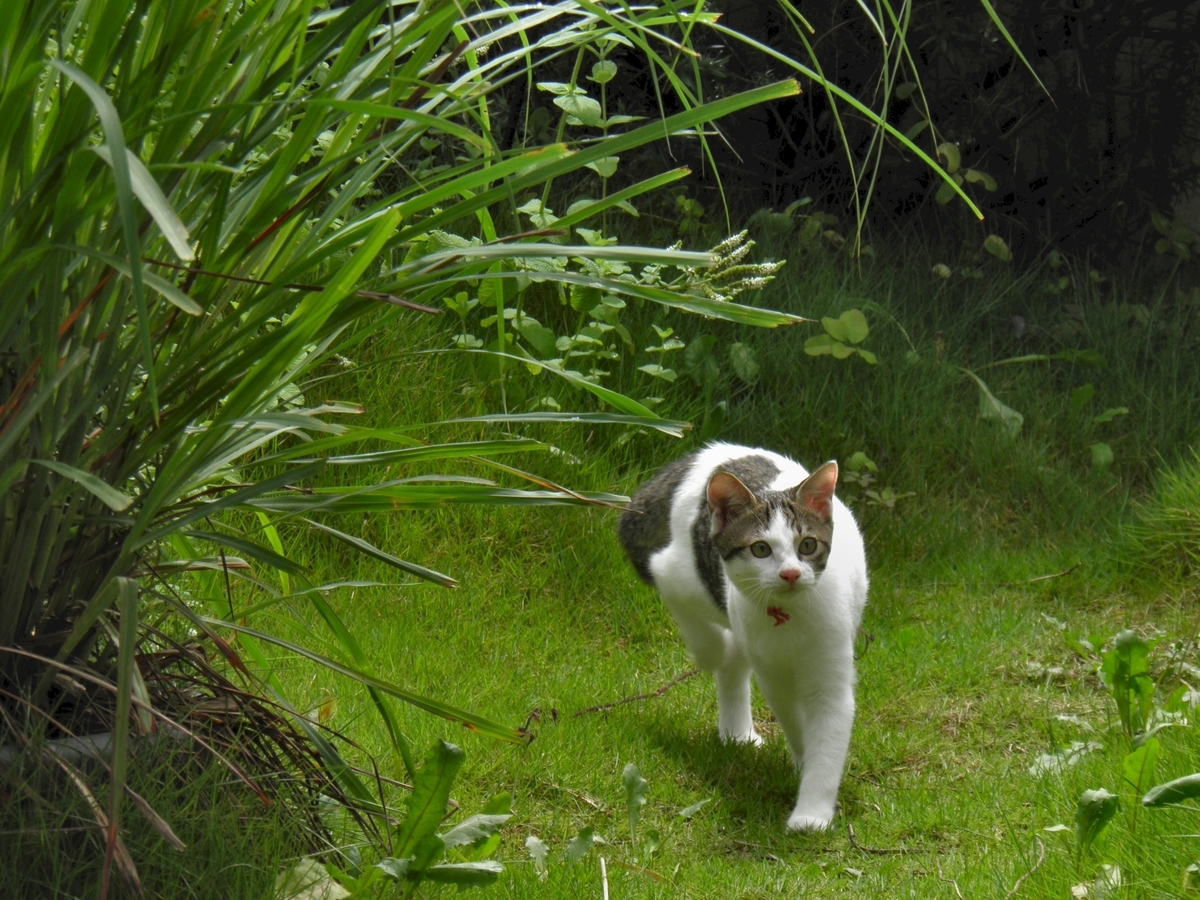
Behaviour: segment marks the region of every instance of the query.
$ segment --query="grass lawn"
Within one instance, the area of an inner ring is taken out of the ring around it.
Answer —
[[[1116,576],[1104,527],[1022,541],[1019,519],[992,541],[939,521],[941,552],[908,558],[904,531],[924,526],[900,504],[895,513],[869,507],[865,529],[873,582],[860,643],[858,715],[836,826],[821,836],[788,835],[783,828],[798,786],[784,740],[760,697],[755,708],[757,726],[768,740],[758,749],[722,745],[716,737],[716,702],[710,676],[689,677],[659,696],[576,716],[590,707],[657,690],[692,668],[666,610],[626,563],[615,538],[616,511],[572,508],[528,510],[450,509],[342,523],[390,552],[451,574],[463,585],[454,592],[425,584],[341,589],[328,597],[367,649],[380,677],[508,724],[529,723],[536,739],[523,747],[500,745],[412,709],[398,709],[404,729],[418,752],[441,736],[464,747],[468,758],[454,793],[463,813],[475,812],[492,793],[511,791],[514,811],[496,856],[508,867],[491,896],[599,898],[604,857],[610,897],[1071,897],[1071,886],[1094,883],[1103,862],[1119,866],[1125,897],[1179,896],[1185,867],[1200,856],[1195,811],[1141,810],[1136,790],[1120,779],[1127,744],[1095,664],[1069,647],[1068,635],[1113,635],[1123,627],[1166,636],[1151,657],[1157,672],[1172,654],[1195,664],[1195,643],[1171,650],[1171,641],[1197,634],[1194,596]],[[601,437],[564,432],[535,435],[570,448],[588,461],[570,466],[569,454],[512,461],[577,488],[632,491],[643,476],[685,448],[665,437],[640,436],[619,451]],[[361,742],[390,772],[387,738],[365,692],[322,671],[283,660],[297,705],[333,711],[328,724]],[[455,363],[427,357],[338,390],[378,408],[392,390],[402,391],[411,422],[458,414]],[[308,551],[319,584],[353,578],[395,583],[397,572],[296,532],[289,538]],[[1096,787],[1120,794],[1122,810],[1088,853],[1076,859],[1073,818],[1080,793]],[[1161,756],[1151,784],[1200,770],[1200,744],[1189,727],[1161,731]],[[634,762],[648,783],[647,803],[632,839],[621,772]],[[322,639],[307,611],[273,614],[273,627],[316,648]],[[568,841],[589,825],[603,840],[575,864],[562,858]],[[550,845],[548,871],[541,878],[524,847],[531,834]],[[1030,773],[1041,754],[1085,744],[1078,758]],[[440,383],[436,396],[418,401],[405,385]],[[678,812],[703,800],[711,800],[685,821]],[[648,856],[652,831],[662,844]]]

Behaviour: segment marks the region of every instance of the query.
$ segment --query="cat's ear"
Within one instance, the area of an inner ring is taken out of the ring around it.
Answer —
[[[838,475],[838,467],[836,461],[830,461],[818,468],[801,483],[793,489],[794,501],[803,508],[826,520],[832,518],[832,503]]]
[[[752,492],[733,474],[726,472],[716,472],[710,479],[707,489],[707,499],[709,511],[712,515],[713,535],[723,531],[729,523],[755,506],[757,502]]]

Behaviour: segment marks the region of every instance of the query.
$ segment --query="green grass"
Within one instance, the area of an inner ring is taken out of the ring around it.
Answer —
[[[1044,365],[988,371],[992,390],[1027,416],[1021,438],[1007,442],[975,414],[978,394],[949,364],[975,366],[1015,353],[996,337],[1005,296],[1021,297],[1022,283],[970,283],[990,312],[966,316],[949,290],[943,306],[921,312],[918,269],[874,269],[871,283],[817,265],[802,300],[800,277],[778,288],[796,292],[791,311],[824,314],[874,299],[904,324],[925,362],[906,367],[903,339],[876,313],[870,343],[885,361],[877,368],[802,356],[804,332],[752,333],[765,371],[759,388],[735,396],[726,438],[791,450],[806,463],[863,449],[882,463],[883,483],[918,492],[891,511],[861,509],[873,577],[860,665],[859,714],[835,830],[824,836],[788,836],[782,829],[797,786],[783,739],[760,699],[755,714],[768,743],[759,750],[724,746],[715,739],[715,696],[708,676],[689,678],[661,696],[577,717],[588,707],[655,690],[691,668],[685,650],[655,593],[638,582],[614,541],[615,512],[572,508],[522,511],[458,508],[355,520],[356,532],[389,551],[459,577],[456,592],[423,585],[346,589],[329,598],[368,649],[379,676],[512,725],[530,721],[536,737],[527,747],[501,746],[412,710],[399,709],[404,730],[418,748],[442,736],[463,745],[469,757],[454,796],[468,813],[497,791],[511,791],[515,809],[497,856],[509,865],[494,896],[538,897],[600,896],[599,856],[605,857],[613,897],[954,896],[953,878],[965,897],[1004,897],[1045,851],[1045,859],[1021,885],[1020,897],[1064,897],[1071,886],[1095,878],[1101,861],[1119,864],[1130,896],[1175,896],[1184,867],[1198,855],[1194,812],[1140,810],[1133,790],[1120,784],[1123,739],[1110,729],[1115,710],[1090,664],[1071,650],[1063,636],[1132,629],[1180,638],[1196,635],[1195,613],[1177,584],[1129,577],[1119,532],[1128,496],[1143,491],[1150,444],[1170,459],[1193,434],[1189,399],[1174,419],[1157,423],[1135,403],[1112,444],[1124,448],[1113,471],[1092,473],[1084,455],[1090,427],[1072,418],[1066,394],[1086,378],[1097,383],[1098,408],[1138,395],[1152,411],[1194,373],[1165,352],[1125,362],[1130,346],[1099,296],[1089,341],[1110,359],[1108,375]],[[331,393],[364,402],[368,419],[428,421],[475,410],[481,401],[461,360],[443,356],[405,356],[332,382]],[[615,432],[559,430],[536,433],[567,452],[511,461],[573,487],[629,492],[656,466],[694,444],[643,433],[620,445]],[[331,721],[388,765],[387,739],[364,691],[308,666],[282,661],[301,709],[337,698]],[[1080,792],[1101,786],[1121,795],[1124,808],[1088,857],[1077,863],[1071,834],[1043,830],[1073,820]],[[350,577],[396,583],[395,573],[295,529],[284,534],[326,582]],[[668,838],[650,861],[629,836],[621,772],[632,761],[650,784],[638,841],[652,828]],[[1165,729],[1156,783],[1200,769],[1200,750],[1189,728]],[[1034,777],[1028,770],[1040,753],[1089,739],[1102,747],[1058,773]],[[589,824],[608,841],[573,866],[561,859],[567,841]],[[363,349],[362,361],[400,351],[432,326],[414,322],[401,336]],[[307,612],[272,615],[275,628],[316,646]],[[535,834],[552,847],[548,880],[540,881],[523,846]],[[706,797],[714,801],[685,823],[675,813]],[[948,349],[939,364],[934,345],[937,330]],[[676,412],[696,405],[679,391]]]

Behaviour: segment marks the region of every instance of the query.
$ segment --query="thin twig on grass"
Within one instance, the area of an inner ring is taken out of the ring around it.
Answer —
[[[602,886],[602,900],[609,900],[609,893],[606,866],[604,857],[599,857]]]
[[[1010,900],[1017,892],[1025,880],[1035,872],[1043,863],[1045,859],[1045,848],[1040,839],[1034,838],[1038,845],[1039,851],[1038,861],[1024,874],[1017,879],[1012,888],[1005,896],[1004,900]]]
[[[895,854],[905,854],[909,852],[906,848],[876,848],[864,846],[857,842],[852,824],[847,823],[848,836],[850,845],[860,851],[865,853],[878,855]]]
[[[937,865],[939,880],[948,883],[953,886],[956,895],[959,900],[964,900],[964,898],[955,879],[944,877],[939,860]]]
[[[678,676],[654,691],[620,699],[610,703],[593,706],[573,713],[573,717],[578,717],[588,713],[606,712],[618,706],[663,695],[669,690],[678,684],[699,674],[700,669],[693,669]]]

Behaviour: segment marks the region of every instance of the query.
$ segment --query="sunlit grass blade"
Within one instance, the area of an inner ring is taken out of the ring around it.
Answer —
[[[363,539],[350,535],[326,525],[305,518],[308,524],[332,536],[363,553],[396,568],[446,588],[456,588],[460,585],[455,579],[419,565],[402,560],[376,547]]]
[[[426,698],[326,657],[277,636],[264,633],[240,624],[209,617],[201,617],[203,621],[211,627],[228,629],[238,633],[248,635],[262,642],[278,646],[360,683],[373,688],[440,717],[461,725],[486,736],[512,743],[521,743],[526,739],[523,729],[507,727],[448,704]]]

